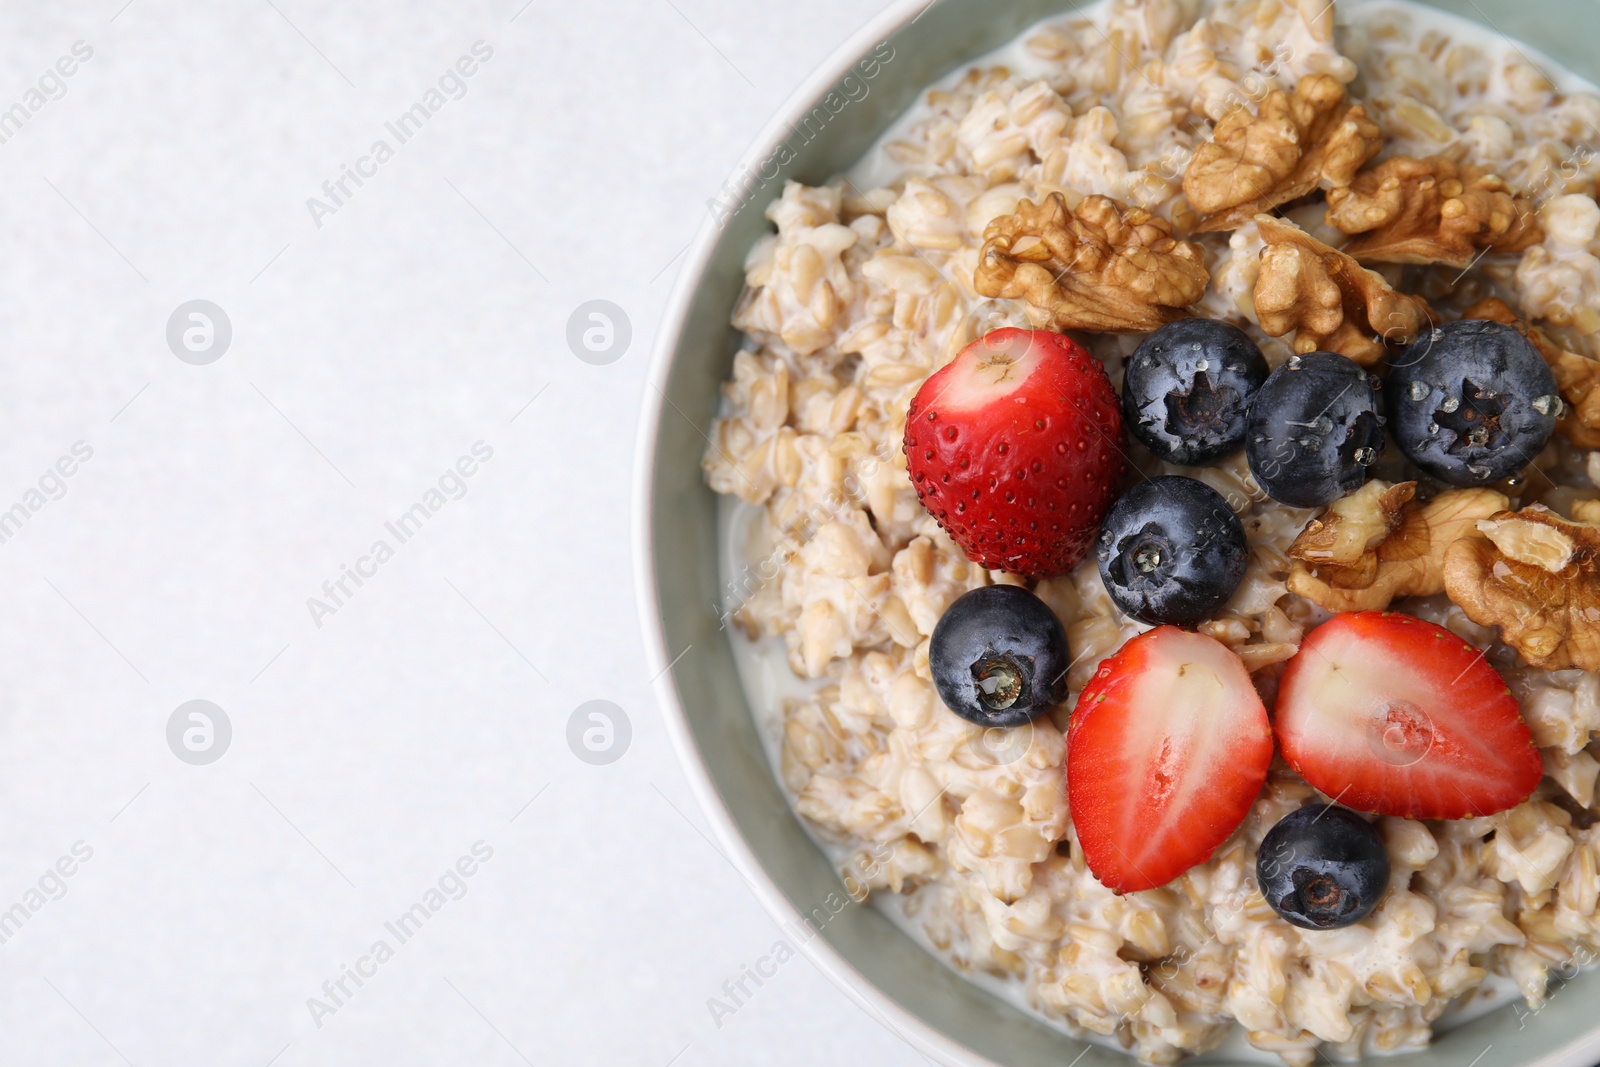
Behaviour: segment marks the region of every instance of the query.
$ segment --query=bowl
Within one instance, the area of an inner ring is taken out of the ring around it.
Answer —
[[[1003,44],[1039,20],[1084,6],[1060,1],[901,0],[860,30],[808,79],[757,138],[728,182],[708,198],[706,219],[689,252],[664,316],[648,374],[635,465],[635,568],[646,646],[669,731],[697,799],[730,857],[789,939],[866,1012],[933,1060],[961,1067],[1130,1067],[1135,1061],[1124,1053],[1070,1039],[948,970],[874,908],[852,905],[837,873],[802,827],[774,777],[735,666],[730,640],[744,640],[722,627],[716,498],[701,479],[700,458],[739,339],[728,318],[743,285],[743,257],[768,226],[762,212],[788,178],[818,185],[856,161],[930,83]],[[1445,1032],[1426,1050],[1383,1059],[1394,1067],[1584,1067],[1600,1062],[1600,1023],[1591,1005],[1600,994],[1600,972],[1575,976],[1534,1014],[1519,1002]],[[1600,57],[1585,45],[1600,39],[1600,8],[1578,0],[1437,0],[1430,4],[1532,45],[1589,80],[1600,82]]]

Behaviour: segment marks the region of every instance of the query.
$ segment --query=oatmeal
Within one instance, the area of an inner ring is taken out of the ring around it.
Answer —
[[[733,323],[744,332],[704,464],[710,486],[729,498],[730,609],[758,711],[772,710],[776,771],[801,817],[845,873],[950,965],[1071,1034],[1106,1040],[1153,1064],[1239,1042],[1295,1065],[1418,1048],[1468,1000],[1503,987],[1539,1005],[1553,973],[1600,950],[1600,829],[1595,824],[1600,725],[1600,297],[1600,95],[1465,24],[1401,4],[1273,0],[1114,0],[1085,15],[1039,25],[1003,54],[937,86],[852,175],[815,187],[790,183],[766,212],[776,229],[751,249]],[[1067,802],[1066,737],[1075,702],[1110,657],[1153,628],[1119,609],[1092,554],[1068,573],[1036,581],[976,565],[920,501],[901,446],[918,389],[973,342],[1003,327],[1069,331],[1122,389],[1124,367],[1147,333],[1188,314],[1239,326],[1274,369],[1314,352],[1337,351],[1377,375],[1402,347],[1457,319],[1510,324],[1539,349],[1557,387],[1535,403],[1557,428],[1526,470],[1469,487],[1428,478],[1391,443],[1359,490],[1321,507],[1292,507],[1268,496],[1242,450],[1200,467],[1168,464],[1135,440],[1126,453],[1140,475],[1198,478],[1235,512],[1249,550],[1231,597],[1193,629],[1237,654],[1270,712],[1283,672],[1311,631],[1337,613],[1393,608],[1457,634],[1504,676],[1538,749],[1545,776],[1528,798],[1498,813],[1461,819],[1375,818],[1388,859],[1388,887],[1370,916],[1336,929],[1303,929],[1284,919],[1258,888],[1258,854],[1267,831],[1304,804],[1330,801],[1276,756],[1244,822],[1206,860],[1156,888],[1116,894],[1091,872]],[[950,712],[936,690],[929,638],[959,596],[992,585],[1027,585],[1061,622],[1070,654],[1066,699],[1023,726],[988,729]]]

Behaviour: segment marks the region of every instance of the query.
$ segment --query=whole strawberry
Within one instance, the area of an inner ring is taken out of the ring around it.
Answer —
[[[1119,401],[1101,365],[1069,337],[1046,331],[1002,328],[977,339],[922,385],[909,407],[904,444],[909,471],[921,503],[974,563],[1034,578],[1061,574],[1076,565],[1091,547],[1098,526],[1113,501],[1124,470],[1124,433]]]

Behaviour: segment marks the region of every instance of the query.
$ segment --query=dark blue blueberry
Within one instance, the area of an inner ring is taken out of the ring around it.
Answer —
[[[1257,345],[1240,329],[1226,322],[1190,317],[1164,326],[1147,337],[1129,358],[1124,375],[1122,401],[1125,420],[1131,432],[1163,460],[1180,465],[1206,465],[1238,450],[1245,441],[1247,411],[1252,397],[1266,379],[1270,370]]]
[[[1275,500],[1296,507],[1319,507],[1358,489],[1370,476],[1369,470],[1384,447],[1384,417],[1380,414],[1379,381],[1348,358],[1329,351],[1295,356],[1273,371],[1252,401],[1248,421],[1246,452],[1251,472],[1262,489]]]
[[[953,602],[938,621],[930,640],[929,664],[936,690],[948,708],[963,718],[986,727],[1008,727],[1026,723],[1066,697],[1066,673],[1070,663],[1065,632],[1052,610],[1032,592],[1016,586],[987,586],[967,592]]]
[[[1102,524],[1096,551],[1101,575],[1109,596],[1126,615],[1148,623],[1192,627],[1208,618],[1232,597],[1248,566],[1248,546],[1242,525],[1224,497],[1203,482],[1183,476],[1160,476],[1135,484],[1114,503]]]
[[[1358,923],[1376,907],[1388,887],[1390,860],[1377,829],[1351,810],[1333,805],[1313,805],[1298,809],[1280,820],[1266,833],[1257,856],[1256,875],[1259,888],[1269,905],[1290,924],[1307,929],[1333,929]]]
[[[1444,325],[1421,337],[1393,359],[1385,390],[1392,435],[1402,452],[1423,471],[1451,485],[1474,486],[1502,480],[1520,471],[1547,445],[1563,407],[1552,372],[1535,347],[1513,326],[1492,321],[1462,320]]]

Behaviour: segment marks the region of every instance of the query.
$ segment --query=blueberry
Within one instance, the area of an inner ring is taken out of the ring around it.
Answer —
[[[1286,922],[1308,929],[1333,929],[1358,923],[1376,907],[1387,888],[1391,863],[1377,829],[1349,809],[1332,805],[1310,805],[1290,813],[1273,826],[1264,837],[1256,861],[1256,881],[1266,901]]]
[[[1507,478],[1524,468],[1547,445],[1563,408],[1553,374],[1535,347],[1514,326],[1484,320],[1461,320],[1444,325],[1419,338],[1394,359],[1384,392],[1393,435],[1401,451],[1422,470],[1442,481],[1459,486],[1481,485]]]
[[[1132,433],[1162,459],[1178,465],[1207,465],[1235,451],[1244,444],[1248,403],[1268,376],[1269,368],[1257,345],[1239,328],[1221,321],[1189,317],[1167,325],[1148,336],[1129,358],[1124,376],[1122,404],[1126,422]]]
[[[1052,610],[1034,594],[1017,586],[988,586],[968,591],[950,605],[936,625],[930,641],[929,664],[936,690],[949,709],[966,720],[988,727],[1008,727],[1026,723],[1066,697],[1066,673],[1070,663],[1065,632]]]
[[[1246,449],[1250,469],[1260,487],[1277,501],[1296,507],[1313,507],[1330,503],[1363,485],[1384,446],[1384,417],[1379,413],[1379,381],[1348,358],[1328,351],[1295,356],[1272,372],[1250,404]]]
[[[1184,476],[1161,476],[1140,482],[1123,494],[1112,506],[1102,524],[1097,550],[1100,573],[1110,597],[1125,614],[1148,623],[1191,627],[1208,618],[1231,597],[1245,573],[1249,551],[1242,525],[1224,498],[1207,484]]]

